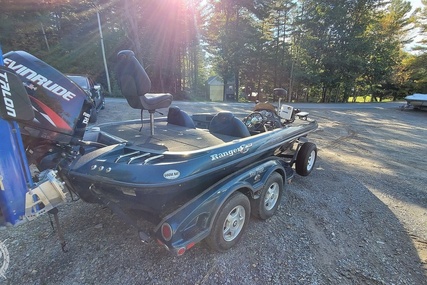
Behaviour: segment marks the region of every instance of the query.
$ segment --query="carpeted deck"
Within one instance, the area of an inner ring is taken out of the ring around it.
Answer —
[[[124,123],[119,125],[113,125],[103,126],[101,129],[106,132],[129,141],[132,145],[147,149],[159,151],[170,151],[174,152],[187,151],[192,151],[206,148],[234,140],[239,138],[229,136],[219,135],[214,135],[205,129],[192,129],[163,122],[155,122],[154,136],[150,136],[150,127],[149,123],[144,123],[140,133],[141,123],[139,122]]]

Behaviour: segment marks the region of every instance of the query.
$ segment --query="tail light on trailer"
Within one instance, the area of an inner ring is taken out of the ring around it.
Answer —
[[[164,223],[161,227],[161,231],[162,237],[165,239],[163,240],[169,241],[172,237],[172,231],[171,227],[168,223]]]
[[[181,248],[177,251],[177,255],[180,256],[184,254],[186,250],[187,249],[183,247]]]

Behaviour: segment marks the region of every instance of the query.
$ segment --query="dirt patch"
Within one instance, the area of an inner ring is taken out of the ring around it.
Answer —
[[[319,157],[314,171],[307,177],[296,176],[286,188],[286,195],[276,215],[265,222],[252,218],[242,239],[236,247],[223,254],[212,252],[201,242],[181,257],[174,257],[155,243],[141,244],[135,231],[102,206],[86,204],[81,201],[70,202],[60,207],[60,218],[70,252],[62,253],[57,237],[50,225],[49,215],[21,226],[0,231],[0,239],[7,247],[10,257],[9,267],[2,282],[6,284],[392,284],[427,284],[427,174],[426,130],[427,112],[400,111],[396,108],[340,109],[306,109],[319,123],[319,129],[308,138],[319,147]],[[130,109],[123,100],[111,100],[99,115],[99,122],[139,118],[139,111]],[[207,112],[225,110],[236,112],[249,111],[250,104],[177,103],[182,109],[190,112]]]

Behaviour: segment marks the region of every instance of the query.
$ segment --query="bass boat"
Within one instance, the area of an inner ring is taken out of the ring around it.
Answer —
[[[256,104],[255,109],[242,116],[225,111],[214,114],[190,114],[172,105],[172,94],[149,94],[151,83],[144,69],[131,50],[118,52],[117,65],[117,81],[130,107],[141,110],[141,119],[108,123],[88,127],[93,102],[81,88],[62,73],[35,57],[23,51],[10,52],[4,55],[5,67],[0,67],[0,81],[5,99],[0,101],[0,129],[6,138],[1,150],[0,175],[7,178],[0,194],[0,205],[5,224],[14,225],[52,211],[65,200],[65,191],[75,194],[86,202],[106,205],[123,220],[138,228],[142,240],[147,241],[151,236],[176,254],[181,254],[201,240],[207,238],[210,245],[216,250],[226,250],[237,242],[247,224],[249,214],[265,219],[273,215],[279,205],[286,182],[292,178],[295,170],[299,175],[307,176],[314,167],[317,151],[315,144],[308,142],[307,135],[317,129],[317,122],[309,119],[307,114],[286,105],[274,106],[268,103]],[[156,227],[150,232],[140,230],[132,213],[153,223]],[[166,117],[154,118],[154,114],[161,108],[169,109]],[[150,120],[143,120],[142,111],[148,111]],[[229,231],[223,230],[226,223],[232,224]],[[22,181],[21,186],[15,184],[17,180]]]

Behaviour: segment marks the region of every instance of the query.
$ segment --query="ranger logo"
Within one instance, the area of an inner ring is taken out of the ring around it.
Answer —
[[[214,161],[223,158],[227,157],[232,156],[239,153],[243,154],[247,153],[252,146],[252,143],[248,143],[250,144],[244,144],[237,148],[227,151],[210,155],[211,156],[211,160]]]

